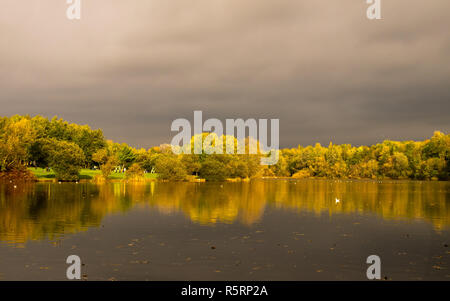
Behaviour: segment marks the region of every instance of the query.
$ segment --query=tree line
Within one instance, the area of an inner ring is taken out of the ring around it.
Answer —
[[[432,137],[424,141],[393,141],[387,140],[371,146],[362,146],[356,147],[349,144],[337,145],[330,143],[328,147],[324,147],[319,144],[305,147],[299,146],[295,148],[282,150],[279,162],[269,170],[276,176],[290,176],[299,178],[306,177],[343,178],[396,179],[439,180],[449,180],[450,172],[450,136],[436,131]]]
[[[332,178],[345,178],[443,180],[448,180],[450,175],[450,136],[437,131],[430,139],[423,141],[386,141],[370,146],[362,146],[356,147],[349,144],[337,145],[331,143],[326,147],[320,145],[283,149],[279,150],[279,159],[277,165],[265,166],[260,165],[260,154],[231,154],[209,155],[205,153],[174,155],[170,145],[162,145],[146,149],[136,149],[124,143],[118,143],[105,139],[101,129],[93,130],[89,126],[73,124],[55,116],[50,120],[39,115],[34,117],[16,115],[11,117],[0,117],[0,174],[15,174],[19,177],[25,177],[29,175],[28,167],[41,167],[53,169],[58,179],[71,181],[79,179],[79,169],[86,168],[99,167],[105,180],[113,172],[126,172],[128,178],[141,178],[145,172],[154,172],[158,174],[158,178],[163,180],[180,181],[193,177],[197,177],[211,181],[222,181],[230,178],[243,179],[258,177],[284,177],[305,178],[309,177]],[[204,132],[203,139],[209,134]]]

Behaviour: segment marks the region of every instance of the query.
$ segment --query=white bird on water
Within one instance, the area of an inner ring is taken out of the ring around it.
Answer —
[[[337,197],[335,200],[336,205],[337,204],[341,203],[340,202],[340,201]]]

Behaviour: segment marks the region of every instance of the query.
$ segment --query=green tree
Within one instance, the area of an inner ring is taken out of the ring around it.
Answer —
[[[227,167],[226,162],[224,155],[209,155],[204,160],[201,165],[200,172],[200,176],[207,181],[223,181],[231,176],[229,167]]]
[[[182,181],[186,179],[187,174],[185,168],[179,157],[171,154],[160,154],[157,158],[155,162],[155,169],[158,174],[158,178],[163,180]]]
[[[74,181],[79,179],[79,170],[82,168],[85,161],[85,157],[82,149],[76,144],[72,142],[63,141],[59,141],[55,139],[49,139],[47,144],[45,146],[46,152],[48,155],[48,159],[49,165],[54,171],[57,179],[67,181]]]
[[[121,163],[122,169],[127,168],[136,160],[136,156],[134,152],[133,153],[133,149],[125,144],[122,144],[120,149],[118,153],[118,161],[120,165]]]
[[[107,179],[117,165],[118,161],[111,148],[112,147],[108,147],[106,148],[100,149],[95,152],[92,156],[92,160],[97,163],[98,163],[101,171],[104,178]]]
[[[181,160],[188,175],[198,175],[199,172],[201,167],[200,156],[192,154],[184,154],[182,155],[181,156]]]
[[[19,168],[24,165],[25,165],[29,157],[29,151],[33,142],[36,138],[36,132],[32,127],[30,120],[19,116],[15,116],[9,119],[3,120],[0,134],[0,171],[8,171]]]

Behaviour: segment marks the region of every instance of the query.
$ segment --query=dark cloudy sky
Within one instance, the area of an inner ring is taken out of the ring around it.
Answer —
[[[103,129],[107,138],[141,147],[169,142],[174,134],[170,130],[171,121],[181,117],[192,119],[194,110],[203,110],[206,118],[280,118],[280,145],[291,146],[330,142],[358,144],[371,144],[387,139],[421,139],[431,136],[434,130],[450,131],[450,0],[382,0],[382,20],[372,22],[366,18],[366,0],[127,0],[82,0],[82,20],[73,22],[66,19],[66,1],[44,0],[35,1],[15,0],[0,0],[0,115],[25,114],[57,115],[71,121]]]

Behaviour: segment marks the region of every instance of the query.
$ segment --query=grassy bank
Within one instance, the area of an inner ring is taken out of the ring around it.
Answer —
[[[45,169],[41,168],[29,168],[38,179],[51,179],[55,178],[55,174],[52,170],[48,172]],[[99,170],[84,169],[80,170],[80,179],[84,179],[88,180],[92,179],[97,175],[101,175],[101,171]],[[124,173],[112,173],[109,177],[109,179],[117,180],[124,179],[126,174]],[[145,179],[156,179],[158,174],[154,174],[148,173],[146,174],[145,175]]]

